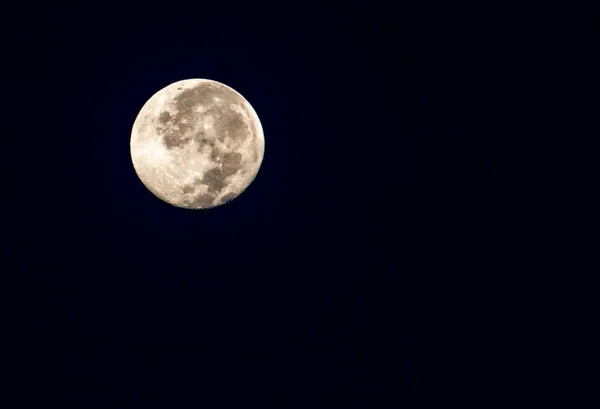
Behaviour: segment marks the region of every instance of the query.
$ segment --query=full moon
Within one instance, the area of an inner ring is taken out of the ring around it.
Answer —
[[[219,206],[239,196],[253,181],[261,165],[264,153],[264,136],[261,124],[256,113],[248,101],[233,89],[221,83],[205,79],[189,79],[176,82],[158,91],[145,103],[134,122],[130,143],[131,158],[137,175],[148,190],[163,201],[178,207],[192,209],[205,209]]]

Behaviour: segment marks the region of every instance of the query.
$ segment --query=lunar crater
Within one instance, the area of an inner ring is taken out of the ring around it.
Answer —
[[[215,199],[215,196],[208,194],[201,194],[193,199],[189,204],[195,207],[202,208],[212,207],[213,203]]]

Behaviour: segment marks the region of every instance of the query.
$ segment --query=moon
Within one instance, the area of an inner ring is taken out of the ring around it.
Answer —
[[[264,155],[264,134],[259,118],[250,104],[243,96],[227,85],[209,79],[188,79],[173,83],[155,93],[141,109],[133,125],[130,143],[130,152],[135,171],[142,183],[158,198],[176,207],[191,209],[203,209],[212,208],[228,202],[239,196],[255,179]]]

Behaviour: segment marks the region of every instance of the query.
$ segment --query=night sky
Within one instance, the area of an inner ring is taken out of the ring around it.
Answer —
[[[8,195],[5,228],[10,238],[6,268],[12,298],[8,310],[15,328],[17,366],[8,388],[18,392],[13,407],[102,408],[354,408],[448,407],[449,403],[472,403],[483,409],[527,389],[528,345],[522,334],[531,328],[519,308],[524,303],[523,276],[532,268],[531,241],[538,214],[532,203],[538,175],[530,160],[533,149],[520,136],[532,129],[520,127],[533,91],[523,86],[534,73],[526,67],[532,51],[503,30],[492,9],[453,7],[437,1],[426,6],[348,2],[267,6],[233,4],[180,6],[172,2],[153,5],[88,6],[30,6],[6,13],[11,31],[5,52],[9,74],[3,79],[13,108],[3,159],[15,168],[5,175]],[[260,118],[265,134],[265,157],[256,179],[237,200],[215,209],[198,211],[178,209],[155,198],[136,177],[129,153],[130,130],[139,111],[151,95],[171,83],[188,78],[208,78],[231,86],[250,102]]]

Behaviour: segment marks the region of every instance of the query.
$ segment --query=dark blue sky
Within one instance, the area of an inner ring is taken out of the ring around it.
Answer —
[[[535,218],[529,199],[535,194],[536,170],[528,162],[533,149],[523,141],[515,145],[529,90],[515,85],[528,82],[527,51],[512,45],[523,44],[501,33],[487,10],[435,5],[378,6],[353,2],[315,7],[278,5],[263,9],[225,4],[222,11],[200,4],[178,10],[175,5],[49,7],[15,12],[7,86],[18,109],[11,123],[20,149],[5,153],[16,170],[8,176],[12,194],[8,225],[15,246],[9,266],[13,293],[18,295],[12,310],[18,330],[19,365],[13,382],[44,407],[179,407],[359,407],[363,408],[436,407],[445,402],[475,402],[497,391],[497,382],[511,375],[515,394],[523,387],[511,364],[524,349],[510,335],[525,328],[517,313],[520,280],[530,265],[525,261]],[[209,78],[231,86],[251,102],[262,122],[266,143],[264,161],[255,182],[235,202],[207,211],[185,211],[159,201],[140,183],[130,162],[129,141],[133,121],[147,98],[166,85],[185,78]]]

